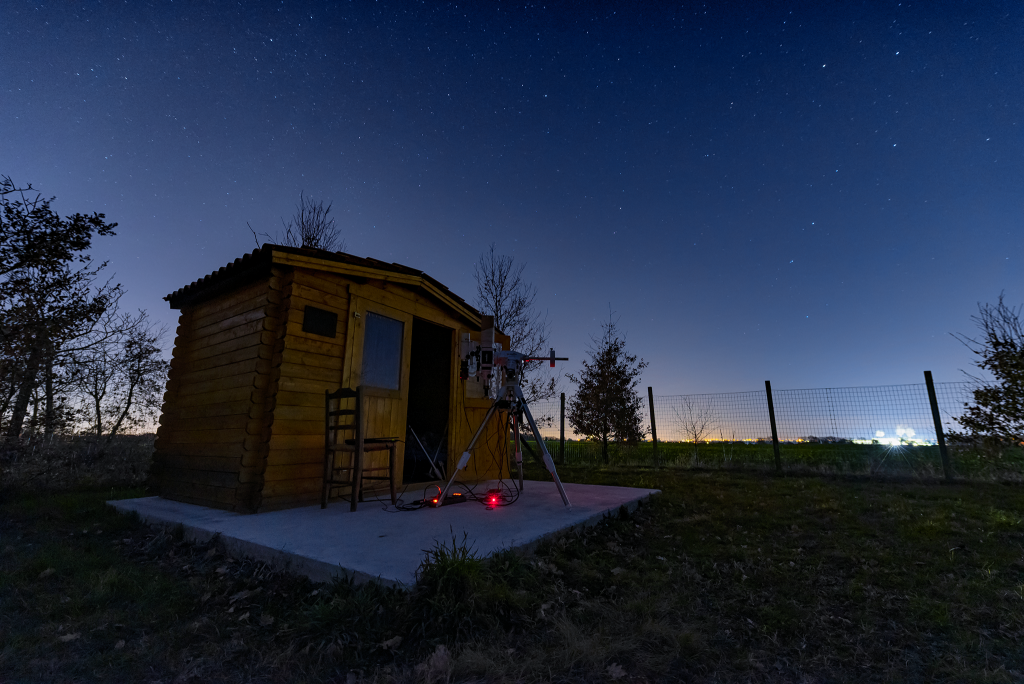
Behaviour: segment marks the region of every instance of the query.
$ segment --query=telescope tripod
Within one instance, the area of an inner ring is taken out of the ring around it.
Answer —
[[[553,479],[565,506],[571,510],[571,505],[558,475],[552,458],[540,434],[518,382],[508,380],[502,387],[488,411],[467,448],[463,453],[450,479],[438,499],[438,506],[443,502],[459,471],[467,466],[471,457],[471,453],[491,418],[500,409],[507,409],[511,412],[515,449],[515,458],[518,469],[520,492],[523,488],[523,467],[520,434],[521,421],[524,415],[540,449],[543,462]]]

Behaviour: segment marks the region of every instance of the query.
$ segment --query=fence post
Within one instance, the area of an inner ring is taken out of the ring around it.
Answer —
[[[952,473],[941,423],[941,418],[938,407],[936,394],[931,371],[925,370],[924,374],[933,420],[941,457],[946,482],[952,482]]]
[[[648,393],[649,407],[653,448],[654,463],[656,467],[661,467],[658,450],[658,444],[656,428],[655,416],[652,387],[648,386]]]
[[[565,421],[565,394],[564,392],[560,394],[560,435],[559,439],[560,443],[560,464],[564,465],[565,461],[565,439],[564,435]]]
[[[772,434],[773,446],[775,461],[776,471],[781,473],[782,469],[779,443],[772,395],[770,381],[765,382],[768,407]]]

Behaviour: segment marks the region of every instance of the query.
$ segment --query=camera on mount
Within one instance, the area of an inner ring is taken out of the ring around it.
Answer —
[[[502,399],[498,394],[500,389],[507,384],[517,385],[521,379],[525,364],[534,361],[548,361],[553,369],[556,361],[569,359],[555,356],[555,352],[552,347],[547,357],[533,357],[514,351],[502,349],[502,345],[495,341],[495,332],[492,316],[483,316],[479,343],[473,341],[467,332],[462,338],[460,352],[460,379],[465,380],[475,380],[482,383],[483,396],[492,399]]]
[[[469,382],[481,382],[482,396],[493,400],[491,406],[459,460],[453,473],[436,501],[443,502],[456,477],[468,464],[475,446],[483,433],[485,426],[498,410],[508,412],[515,449],[514,454],[518,470],[520,492],[523,487],[523,471],[520,430],[528,426],[541,453],[541,459],[554,481],[565,506],[571,509],[571,505],[556,470],[554,462],[541,436],[520,385],[523,369],[527,362],[548,360],[553,368],[556,361],[569,359],[556,357],[552,347],[548,357],[531,357],[519,352],[503,350],[500,344],[496,343],[493,316],[481,316],[480,342],[475,344],[468,333],[462,336],[460,352],[460,377],[467,382],[467,397],[471,396]]]

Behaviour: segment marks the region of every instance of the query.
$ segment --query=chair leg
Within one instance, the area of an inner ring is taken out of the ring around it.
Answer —
[[[357,504],[362,498],[362,476],[363,466],[361,449],[357,449],[353,456],[353,473],[352,480],[351,503],[350,509],[352,513],[357,511]]]
[[[324,473],[321,500],[321,509],[325,509],[327,506],[330,488],[330,481],[333,477],[334,453],[330,451],[326,451],[324,459]]]
[[[393,443],[389,447],[389,470],[390,490],[392,505],[397,505],[396,484],[396,473],[397,451],[397,446]]]

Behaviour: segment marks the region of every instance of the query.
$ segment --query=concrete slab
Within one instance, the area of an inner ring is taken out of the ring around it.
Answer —
[[[577,527],[592,525],[624,506],[630,510],[660,490],[576,484],[564,484],[573,509],[566,510],[553,482],[527,481],[520,499],[513,505],[489,509],[475,502],[403,512],[369,499],[353,514],[346,502],[332,503],[326,510],[315,506],[246,515],[152,497],[107,502],[121,513],[136,512],[148,525],[182,526],[187,538],[202,543],[217,535],[228,554],[267,562],[276,568],[306,575],[315,581],[325,582],[339,576],[349,576],[358,582],[376,580],[389,585],[411,586],[415,581],[415,572],[426,551],[439,542],[450,544],[453,534],[460,544],[465,533],[467,542],[480,557],[508,548],[527,550],[545,538],[557,536]],[[488,485],[479,485],[475,491],[484,493]]]

